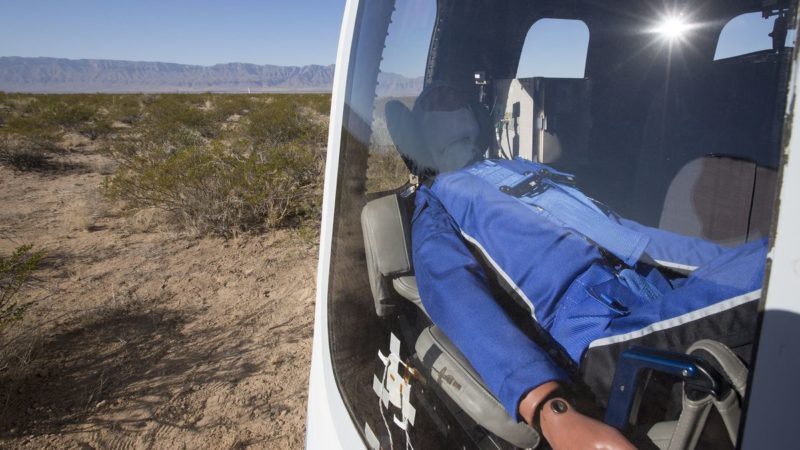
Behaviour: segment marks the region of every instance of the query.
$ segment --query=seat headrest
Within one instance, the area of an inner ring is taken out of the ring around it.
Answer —
[[[412,111],[398,100],[387,101],[385,112],[388,131],[409,170],[422,179],[434,176],[439,172],[459,169],[482,157],[490,142],[485,135],[492,133],[487,131],[490,127],[487,113],[483,107],[470,101],[468,94],[442,83],[435,83],[425,88],[416,101]]]
[[[432,172],[434,165],[430,152],[421,140],[412,112],[401,102],[397,100],[392,100],[386,103],[385,110],[387,128],[394,143],[403,160],[411,173],[421,177],[427,172]]]
[[[676,175],[670,184],[666,194],[660,219],[659,228],[690,236],[700,237],[725,245],[739,245],[747,240],[752,218],[754,192],[767,182],[756,178],[759,174],[766,179],[766,171],[759,171],[755,162],[722,155],[709,155],[692,160],[684,165]],[[769,212],[765,213],[768,221],[771,216],[771,208],[767,207]],[[771,195],[767,195],[767,203],[771,204]]]

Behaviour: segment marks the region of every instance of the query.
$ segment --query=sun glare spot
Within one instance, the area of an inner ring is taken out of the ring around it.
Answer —
[[[653,29],[653,31],[660,34],[671,41],[682,38],[690,27],[686,22],[684,18],[680,16],[672,16],[664,19],[660,25]]]

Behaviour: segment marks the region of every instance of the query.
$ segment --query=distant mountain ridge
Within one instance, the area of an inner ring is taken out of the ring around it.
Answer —
[[[102,92],[106,93],[137,92],[262,92],[331,92],[334,70],[334,65],[283,66],[236,63],[219,64],[212,66],[187,65],[172,63],[90,59],[77,60],[41,57],[0,57],[0,90],[8,92],[73,93],[84,92]],[[380,73],[379,78],[379,96],[405,96],[418,94],[422,87],[422,77],[410,78],[391,73]]]

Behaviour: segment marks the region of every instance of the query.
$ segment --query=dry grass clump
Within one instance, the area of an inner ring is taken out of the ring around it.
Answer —
[[[21,318],[25,312],[31,305],[31,303],[20,302],[18,294],[21,289],[28,284],[39,265],[44,255],[41,251],[32,251],[32,245],[19,246],[10,256],[0,255],[0,330]]]

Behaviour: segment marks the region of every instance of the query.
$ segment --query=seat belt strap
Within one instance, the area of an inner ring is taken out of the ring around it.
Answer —
[[[575,183],[572,175],[556,171],[544,165],[520,159],[513,160],[483,160],[469,167],[468,172],[496,187],[501,191],[514,197],[531,208],[535,213],[540,214],[560,226],[575,232],[612,254],[629,266],[634,266],[644,252],[649,240],[646,235],[622,226],[599,209],[592,200],[570,185]]]

